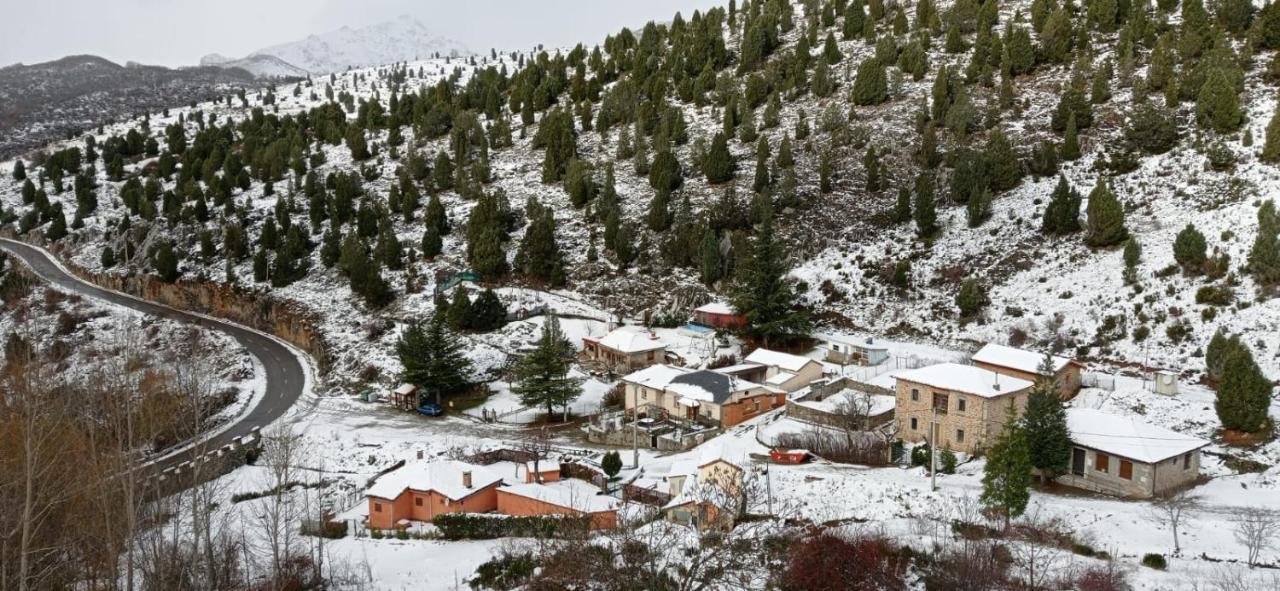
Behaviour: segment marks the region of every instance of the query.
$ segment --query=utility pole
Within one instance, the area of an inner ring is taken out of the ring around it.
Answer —
[[[936,441],[937,435],[936,412],[936,407],[931,399],[931,413],[929,442],[930,450],[930,463],[931,491],[938,491],[936,473],[937,475],[937,456]]]
[[[633,392],[633,399],[632,428],[633,436],[632,440],[633,444],[633,469],[639,469],[638,440],[638,400]],[[625,410],[624,412],[624,419],[625,417]]]
[[[766,478],[767,500],[768,514],[773,517],[771,484],[771,472],[769,462],[766,461],[764,470]]]

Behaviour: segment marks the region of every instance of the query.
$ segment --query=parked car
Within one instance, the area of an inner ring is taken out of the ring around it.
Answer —
[[[417,412],[422,415],[426,416],[435,417],[441,416],[444,412],[444,410],[440,405],[433,403],[429,403],[418,407]]]

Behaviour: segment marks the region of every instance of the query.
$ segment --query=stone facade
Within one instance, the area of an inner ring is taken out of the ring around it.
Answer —
[[[964,392],[933,387],[899,378],[897,382],[895,417],[899,436],[903,441],[917,443],[927,441],[931,417],[936,417],[938,446],[948,446],[953,450],[972,454],[981,453],[1003,429],[1011,404],[1016,410],[1016,415],[1021,415],[1025,410],[1030,387],[991,397],[986,397]],[[936,414],[933,409],[935,398],[939,405]]]
[[[1081,366],[1073,362],[1067,364],[1057,372],[1056,376],[1059,386],[1059,395],[1062,400],[1069,400],[1075,397],[1082,385],[1082,373]],[[978,361],[974,361],[975,366],[1007,376],[1034,382],[1040,379],[1040,374]]]
[[[1172,492],[1192,484],[1199,478],[1200,454],[1198,450],[1174,456],[1155,463],[1141,462],[1083,447],[1074,446],[1072,471],[1055,479],[1058,483],[1093,492],[1129,498],[1149,498]],[[1080,465],[1080,458],[1077,454],[1083,454],[1083,465]]]

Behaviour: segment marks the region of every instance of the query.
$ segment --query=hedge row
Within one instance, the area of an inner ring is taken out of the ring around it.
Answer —
[[[556,537],[571,532],[582,531],[588,528],[590,523],[589,517],[579,516],[533,516],[511,517],[505,516],[459,513],[450,513],[435,517],[432,522],[439,530],[442,537],[448,540],[473,539],[493,539],[505,537],[528,537],[539,538]]]

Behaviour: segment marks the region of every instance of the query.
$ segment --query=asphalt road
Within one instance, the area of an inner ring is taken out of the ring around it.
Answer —
[[[198,459],[202,454],[214,452],[240,438],[244,438],[265,427],[285,414],[301,396],[305,387],[305,368],[290,348],[267,336],[233,323],[212,320],[97,287],[65,272],[43,251],[20,242],[0,237],[0,247],[20,259],[40,277],[62,290],[128,308],[154,316],[193,324],[230,335],[260,361],[265,370],[265,393],[249,411],[241,414],[231,426],[219,426],[214,434],[200,437],[179,446],[175,450],[148,460],[145,467],[157,472]]]

